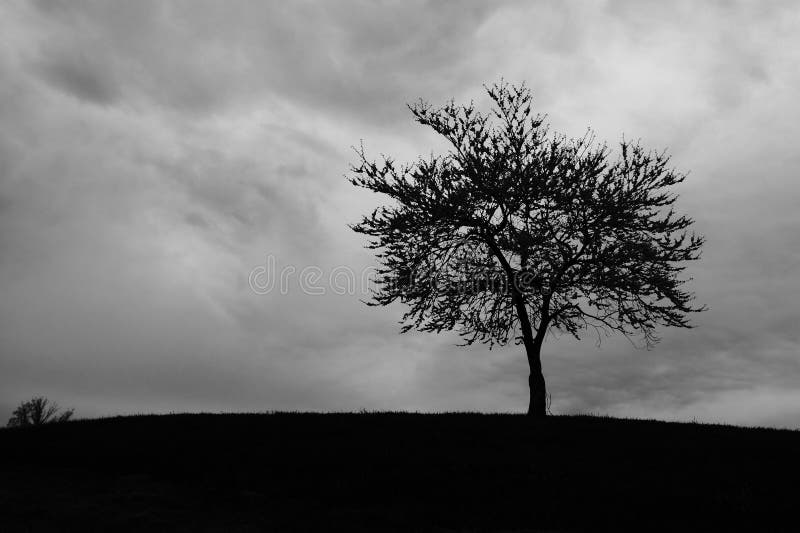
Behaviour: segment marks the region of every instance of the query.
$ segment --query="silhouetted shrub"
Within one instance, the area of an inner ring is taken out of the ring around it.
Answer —
[[[55,403],[43,397],[36,397],[28,401],[21,403],[14,411],[12,416],[9,420],[7,426],[12,427],[40,425],[50,423],[64,422],[69,420],[74,413],[74,408],[60,412],[60,407]]]

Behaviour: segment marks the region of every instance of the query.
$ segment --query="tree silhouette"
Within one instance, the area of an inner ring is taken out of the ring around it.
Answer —
[[[36,397],[28,401],[21,403],[14,411],[12,416],[9,420],[7,426],[9,427],[28,426],[67,421],[72,417],[74,410],[70,409],[59,413],[60,408],[55,402],[51,402],[47,399],[43,397]]]
[[[530,370],[529,416],[545,417],[547,396],[540,355],[547,331],[566,332],[578,338],[584,330],[642,336],[648,348],[657,342],[656,325],[691,327],[686,315],[706,309],[691,305],[695,295],[682,289],[683,262],[699,259],[704,237],[688,232],[693,220],[673,210],[677,196],[668,190],[686,178],[670,167],[667,152],[652,152],[623,139],[615,158],[606,144],[597,144],[591,131],[579,139],[551,133],[542,116],[533,113],[530,89],[501,82],[486,89],[495,107],[490,115],[477,111],[473,105],[456,105],[453,101],[438,109],[423,101],[408,106],[417,122],[431,128],[449,142],[450,151],[401,166],[385,155],[380,162],[367,159],[362,143],[349,182],[391,198],[391,204],[379,208],[350,228],[371,238],[367,247],[378,252],[377,288],[369,305],[386,305],[398,300],[410,306],[402,320],[404,333],[413,328],[424,331],[456,330],[468,343],[505,344],[511,339],[524,345]]]

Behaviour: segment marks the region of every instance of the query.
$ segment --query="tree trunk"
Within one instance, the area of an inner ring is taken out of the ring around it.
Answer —
[[[541,344],[535,341],[532,349],[526,349],[530,368],[529,383],[530,397],[527,415],[532,418],[544,418],[547,414],[547,402],[546,385],[541,366],[540,352]]]
[[[518,285],[518,278],[507,260],[491,235],[483,234],[486,242],[500,263],[508,279],[511,283],[511,295],[520,323],[522,338],[530,368],[529,383],[530,395],[529,406],[527,414],[529,418],[541,419],[547,416],[546,385],[542,370],[540,355],[541,349],[550,320],[549,309],[551,294],[547,293],[542,300],[540,312],[541,319],[535,337],[526,305],[525,298]]]
[[[548,325],[546,321],[542,321],[539,325],[538,331],[534,337],[527,311],[521,297],[516,298],[518,314],[521,324],[522,336],[530,371],[529,380],[530,397],[527,415],[532,418],[542,418],[547,415],[546,388],[545,380],[543,375],[540,354],[546,330]],[[547,305],[543,309],[543,314],[547,314]]]

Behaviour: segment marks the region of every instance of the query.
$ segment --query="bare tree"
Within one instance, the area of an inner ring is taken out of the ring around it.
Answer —
[[[55,402],[51,402],[47,399],[43,397],[36,397],[28,401],[21,403],[14,411],[12,416],[7,423],[8,427],[29,426],[68,421],[74,413],[74,408],[60,412],[60,407]]]
[[[505,344],[511,339],[524,346],[530,370],[529,416],[545,417],[547,392],[539,354],[548,331],[565,332],[577,337],[585,330],[642,337],[648,348],[658,341],[655,326],[691,327],[686,315],[706,309],[691,305],[695,295],[682,289],[684,262],[699,259],[704,238],[688,231],[693,221],[673,209],[677,196],[669,191],[686,177],[670,167],[666,152],[652,152],[623,139],[615,156],[606,144],[597,144],[591,131],[577,139],[551,133],[542,116],[532,112],[530,89],[501,82],[486,89],[494,105],[493,114],[483,114],[470,105],[448,104],[438,109],[423,101],[408,106],[417,122],[434,130],[449,142],[450,151],[401,166],[385,155],[379,163],[367,158],[362,144],[349,180],[355,185],[388,196],[391,203],[375,210],[350,228],[371,238],[367,248],[376,250],[380,265],[376,290],[369,305],[387,305],[398,299],[410,307],[403,317],[403,333],[412,329],[436,332],[455,329],[466,341]]]

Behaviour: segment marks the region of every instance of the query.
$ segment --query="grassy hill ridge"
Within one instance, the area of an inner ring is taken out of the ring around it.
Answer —
[[[578,416],[555,416],[534,424],[521,415],[461,413],[429,414],[397,413],[272,413],[268,414],[185,414],[116,417],[31,428],[2,429],[0,442],[0,530],[52,531],[71,530],[299,531],[340,529],[371,531],[558,531],[615,529],[684,530],[733,529],[795,529],[796,486],[800,477],[800,431]]]

